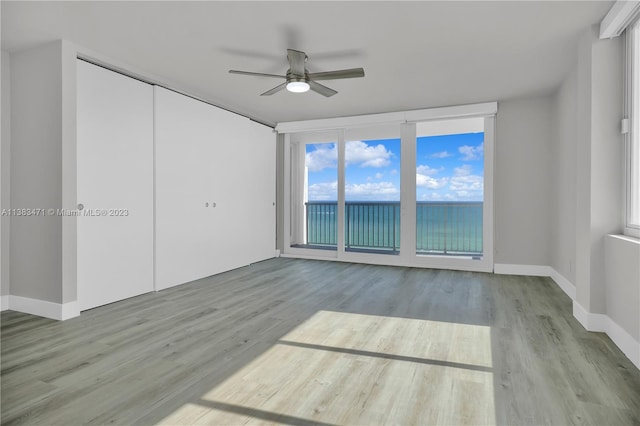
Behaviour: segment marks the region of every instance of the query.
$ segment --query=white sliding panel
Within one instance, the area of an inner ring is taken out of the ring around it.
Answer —
[[[82,61],[77,62],[77,200],[85,208],[79,211],[78,224],[78,298],[80,309],[84,310],[148,292],[153,291],[153,86]]]
[[[250,215],[248,225],[249,232],[245,232],[245,245],[251,256],[250,261],[255,262],[274,257],[275,253],[276,223],[276,209],[275,205],[276,193],[276,136],[272,129],[263,125],[249,121],[247,134],[249,151],[247,158],[250,183],[246,193],[249,198],[250,206]]]
[[[248,119],[171,91],[156,86],[155,101],[156,220],[156,290],[163,289],[249,264],[252,259],[250,246],[252,225],[250,190],[253,184],[248,160],[252,155],[248,148],[247,137]]]

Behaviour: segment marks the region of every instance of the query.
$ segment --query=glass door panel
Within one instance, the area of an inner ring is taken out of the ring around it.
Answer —
[[[483,253],[484,154],[484,118],[479,118],[416,123],[416,254],[421,255],[438,255],[461,256],[476,258],[481,257]]]
[[[337,243],[337,142],[319,143],[306,144],[305,155],[305,178],[306,186],[305,190],[306,244],[311,247],[336,249]]]
[[[398,125],[386,127],[348,130],[345,134],[345,209],[344,213],[345,251],[387,254],[398,254],[400,247],[400,174],[401,144]]]
[[[303,249],[337,250],[337,227],[338,223],[337,210],[337,132],[300,133],[292,136],[291,153],[291,196],[292,200],[291,223],[292,228],[291,237],[291,248]]]

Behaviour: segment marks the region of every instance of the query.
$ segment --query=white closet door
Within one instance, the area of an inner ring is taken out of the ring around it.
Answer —
[[[250,184],[248,191],[251,203],[251,217],[249,222],[251,230],[248,234],[249,239],[247,245],[251,254],[251,263],[275,257],[276,221],[276,209],[275,205],[276,195],[276,136],[272,129],[263,125],[250,121],[248,131],[248,143],[250,153],[248,159],[249,166]]]
[[[84,310],[148,292],[153,291],[153,90],[152,86],[79,60],[77,70],[77,199],[84,207],[78,218],[78,298],[80,309]]]
[[[163,289],[249,264],[251,258],[247,235],[250,231],[250,206],[248,191],[251,186],[248,164],[247,140],[246,136],[249,120],[237,115],[165,89],[156,87],[155,99],[156,207],[156,289]]]

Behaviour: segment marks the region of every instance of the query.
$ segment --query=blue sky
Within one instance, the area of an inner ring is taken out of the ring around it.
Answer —
[[[483,201],[483,147],[484,133],[470,133],[466,134],[424,137],[419,137],[417,141],[417,153],[416,176],[418,201]],[[345,196],[347,201],[398,201],[400,197],[400,139],[395,139],[352,141],[346,143],[346,179]],[[308,192],[310,201],[328,200],[335,201],[337,197],[337,149],[335,143],[307,144],[306,155],[306,165],[308,169]]]

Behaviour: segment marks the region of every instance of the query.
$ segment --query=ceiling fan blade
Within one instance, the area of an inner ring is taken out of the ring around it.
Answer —
[[[261,94],[261,96],[268,96],[278,92],[286,88],[287,83],[285,82]]]
[[[251,72],[234,70],[229,70],[229,73],[233,74],[248,75],[250,76],[267,77],[285,79],[287,78],[284,76],[272,74],[262,73]]]
[[[336,79],[359,78],[365,76],[363,68],[355,68],[351,69],[347,69],[326,72],[312,73],[308,74],[309,78],[313,80],[332,80]]]
[[[304,77],[305,73],[305,64],[307,56],[304,52],[299,51],[291,49],[287,49],[287,57],[290,65],[290,69],[291,73],[297,76]]]
[[[334,95],[338,93],[338,92],[330,88],[310,80],[308,83],[310,87],[310,89],[326,97],[329,97]]]

